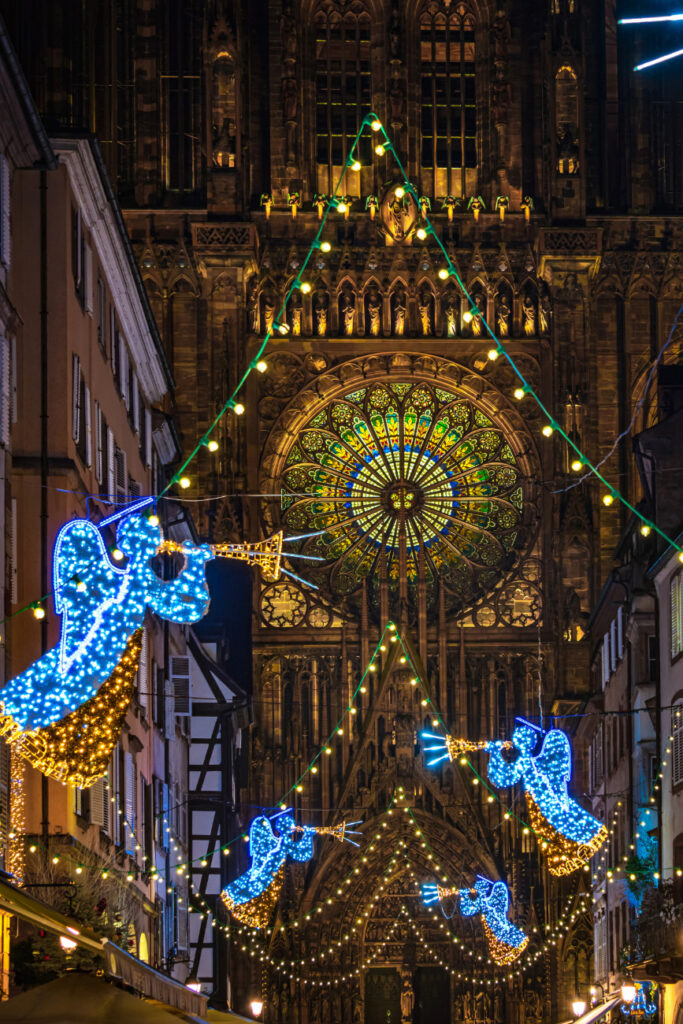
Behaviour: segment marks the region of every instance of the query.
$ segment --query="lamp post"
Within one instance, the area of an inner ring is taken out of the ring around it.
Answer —
[[[263,1008],[263,1001],[255,999],[250,1002],[250,1010],[254,1019],[259,1018],[262,1012]]]

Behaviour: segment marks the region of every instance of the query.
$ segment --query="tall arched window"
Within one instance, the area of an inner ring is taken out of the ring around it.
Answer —
[[[462,3],[452,8],[441,0],[429,0],[420,17],[421,105],[421,162],[426,192],[432,195],[467,194],[467,168],[476,168],[475,42],[473,17]],[[430,172],[432,176],[431,193],[428,185]]]
[[[331,193],[363,118],[371,110],[370,18],[363,4],[356,0],[352,0],[343,13],[328,2],[319,10],[315,19],[316,45],[316,140],[317,192]],[[359,155],[361,162],[367,164],[371,163],[371,142],[367,137],[361,140]],[[348,180],[351,186],[355,175],[349,175]]]

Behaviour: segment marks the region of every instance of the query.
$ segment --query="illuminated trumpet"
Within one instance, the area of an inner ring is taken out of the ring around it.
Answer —
[[[343,822],[338,825],[315,827],[314,832],[319,835],[329,835],[341,842],[347,841],[353,845],[358,846],[360,845],[349,837],[349,835],[363,834],[358,830],[352,829],[351,826],[362,823],[361,821],[356,821],[352,822]],[[305,826],[297,826],[296,831],[304,831]]]
[[[447,759],[452,762],[466,753],[481,750],[489,750],[496,744],[486,740],[474,741],[453,737],[449,735],[441,736],[426,732],[422,732],[421,737],[435,741],[435,746],[425,747],[425,753],[436,753],[440,755],[427,763],[430,767]],[[513,745],[508,741],[498,744],[505,748],[509,748]]]
[[[270,537],[254,543],[241,543],[224,542],[209,545],[215,557],[221,557],[244,561],[251,565],[259,565],[264,579],[268,582],[275,582],[280,578],[283,538],[283,532],[279,531]],[[158,553],[184,553],[184,543],[171,540],[163,540],[158,549]]]

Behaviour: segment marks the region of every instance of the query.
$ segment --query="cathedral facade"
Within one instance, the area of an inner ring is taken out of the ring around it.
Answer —
[[[100,138],[175,380],[175,420],[186,452],[194,447],[273,331],[262,372],[251,373],[240,395],[245,415],[222,418],[217,454],[203,453],[187,492],[200,536],[213,540],[301,535],[290,576],[255,584],[253,612],[253,720],[243,825],[256,807],[276,808],[286,792],[300,821],[320,825],[360,818],[378,839],[360,850],[329,843],[285,877],[286,898],[274,928],[253,942],[232,936],[232,992],[261,990],[268,1024],[444,1019],[519,1024],[561,1021],[592,978],[592,920],[579,878],[553,879],[523,823],[458,764],[427,769],[419,733],[439,712],[451,733],[473,740],[510,737],[516,717],[562,723],[590,694],[588,618],[626,519],[619,502],[610,503],[555,431],[503,359],[490,359],[489,324],[562,429],[633,502],[640,496],[627,447],[612,448],[637,408],[641,426],[657,413],[639,398],[681,301],[682,189],[676,68],[639,80],[631,68],[652,40],[618,27],[611,0],[136,0],[51,4],[30,0],[6,15],[47,124],[88,127]],[[435,880],[436,863],[442,874],[468,887],[479,874],[508,881],[513,919],[534,939],[523,970],[493,965],[476,924],[447,927],[416,900],[418,882]],[[390,152],[379,153],[369,125],[348,162],[357,132],[370,113],[381,120],[416,191],[413,196]],[[429,218],[473,300],[449,276],[425,219]],[[384,628],[394,622],[411,654],[407,663]],[[300,778],[343,719],[343,728],[299,786]],[[308,251],[334,196],[318,248]],[[356,688],[372,656],[377,670]]]

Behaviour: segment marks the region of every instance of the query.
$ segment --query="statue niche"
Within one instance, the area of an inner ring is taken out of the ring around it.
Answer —
[[[326,336],[328,328],[328,312],[329,302],[327,292],[321,284],[316,290],[313,297],[313,311],[314,331],[317,336],[322,337]]]
[[[302,332],[302,316],[303,312],[301,294],[297,288],[291,295],[287,304],[287,322],[290,327],[293,336],[300,336]]]
[[[390,299],[392,333],[396,336],[400,337],[407,333],[407,296],[406,291],[401,283],[394,290]]]
[[[472,291],[473,303],[473,308],[477,309],[479,312],[473,315],[470,324],[470,332],[473,337],[481,337],[484,331],[483,320],[486,313],[486,296],[480,285]]]
[[[233,61],[227,51],[221,51],[212,66],[212,121],[213,139],[212,162],[213,168],[217,170],[235,169],[237,160],[236,78]]]
[[[577,75],[574,69],[568,65],[564,65],[558,69],[555,78],[555,126],[557,142],[557,155],[556,164],[557,172],[562,175],[575,175],[579,173],[580,166],[579,129],[579,99]]]
[[[380,336],[382,332],[382,297],[376,284],[372,283],[366,292],[364,301],[365,309],[365,318],[366,334],[375,337]]]
[[[260,322],[263,333],[271,332],[273,328],[275,309],[275,297],[274,292],[270,286],[267,286],[262,289],[259,302],[260,312]]]
[[[505,284],[501,284],[497,290],[495,300],[495,329],[499,338],[506,338],[510,336],[511,330],[512,300],[512,294],[510,288]]]
[[[442,301],[442,310],[444,325],[444,334],[448,337],[453,337],[457,336],[460,317],[460,296],[453,288],[449,288],[444,294]]]
[[[356,298],[355,291],[349,283],[346,283],[339,294],[338,305],[339,321],[341,332],[346,336],[353,336],[355,329],[356,307]]]
[[[529,282],[524,290],[521,309],[522,315],[522,329],[525,337],[531,337],[535,336],[537,332],[538,316],[538,303],[536,293],[534,287]]]
[[[434,332],[434,328],[435,318],[434,314],[435,306],[434,294],[428,286],[424,285],[419,291],[418,300],[418,310],[420,325],[420,332],[423,337],[431,336]]]

